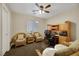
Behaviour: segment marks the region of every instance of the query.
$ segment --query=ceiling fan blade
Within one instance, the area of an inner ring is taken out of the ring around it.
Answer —
[[[39,4],[37,3],[34,4],[39,8],[40,8]]]
[[[37,4],[39,3],[35,3],[36,6],[39,7],[41,7]]]
[[[34,10],[31,12],[35,12],[40,10]]]
[[[52,6],[50,4],[45,7],[46,8],[48,8]]]
[[[34,4],[41,10],[43,10],[44,7],[41,5],[41,6],[37,3]]]
[[[45,11],[43,12],[49,13],[49,11]]]
[[[40,8],[44,8],[41,4]]]

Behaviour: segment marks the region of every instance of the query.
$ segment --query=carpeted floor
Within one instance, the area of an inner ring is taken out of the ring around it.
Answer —
[[[39,43],[33,42],[35,43],[27,44],[26,46],[22,46],[14,48],[11,48],[10,51],[6,52],[4,56],[38,56],[35,50],[36,49],[38,49],[42,52],[48,45],[43,41],[41,42],[37,42]]]

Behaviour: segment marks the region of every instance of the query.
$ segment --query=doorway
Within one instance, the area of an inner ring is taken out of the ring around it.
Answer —
[[[2,54],[3,56],[5,52],[9,50],[10,46],[10,18],[8,10],[5,5],[2,5]]]

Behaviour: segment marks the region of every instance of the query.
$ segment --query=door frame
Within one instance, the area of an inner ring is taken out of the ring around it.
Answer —
[[[10,12],[4,3],[3,5],[2,3],[2,10],[4,9],[8,15],[8,22],[10,23]],[[7,44],[8,48],[7,46],[7,48],[6,52],[10,50],[10,45],[9,46],[8,45],[9,44],[11,43],[8,43]],[[2,36],[2,46],[1,48],[3,49],[3,38]],[[4,26],[3,25],[3,18],[0,19],[2,19],[1,23],[2,21],[1,26]],[[0,28],[2,28],[1,33],[2,31],[1,35],[2,34],[3,37],[3,33],[3,27]],[[10,39],[10,32],[9,34],[9,41]],[[2,55],[4,55],[3,51],[2,50]],[[9,32],[10,30],[10,25],[9,26]],[[3,11],[1,11],[1,12],[2,12]],[[2,17],[2,16],[1,15],[1,17]],[[8,25],[8,24],[7,23],[7,25]],[[8,41],[7,40],[7,42],[8,42]]]

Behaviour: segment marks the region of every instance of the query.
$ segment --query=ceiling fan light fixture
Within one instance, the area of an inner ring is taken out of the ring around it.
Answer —
[[[40,10],[39,9],[39,14],[41,14],[46,13],[44,11]]]
[[[42,13],[45,13],[43,10]]]
[[[39,10],[39,14],[42,14],[42,12],[43,11]]]

